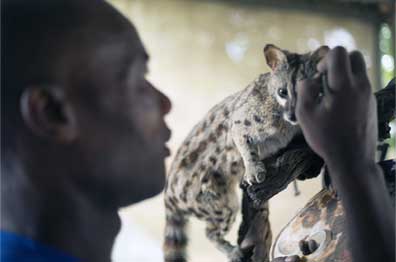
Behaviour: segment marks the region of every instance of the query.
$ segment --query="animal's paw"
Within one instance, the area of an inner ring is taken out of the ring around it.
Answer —
[[[239,247],[235,247],[232,251],[232,252],[229,253],[229,261],[232,262],[243,262],[244,260],[244,255],[240,248]]]
[[[263,193],[264,192],[260,189],[263,187],[263,184],[258,184],[250,185],[244,180],[242,180],[240,184],[240,187],[244,193],[245,194],[246,194],[249,199],[249,201],[254,209],[258,209],[260,208],[263,201]],[[268,200],[266,199],[264,199],[264,200]]]
[[[245,175],[245,180],[249,185],[258,184],[264,182],[266,178],[266,169],[263,163],[262,162],[258,162],[252,167],[247,169]]]

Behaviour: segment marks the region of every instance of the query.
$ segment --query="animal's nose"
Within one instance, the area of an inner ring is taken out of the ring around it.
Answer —
[[[291,124],[293,125],[297,125],[297,121],[296,117],[294,113],[286,112],[284,112],[283,118]]]
[[[287,118],[290,120],[288,121],[295,122],[297,121],[296,117],[294,113],[289,112],[288,114],[287,112]]]

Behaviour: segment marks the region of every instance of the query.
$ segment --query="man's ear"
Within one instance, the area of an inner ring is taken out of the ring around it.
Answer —
[[[272,70],[273,71],[280,65],[286,63],[287,63],[287,57],[285,53],[279,48],[274,45],[270,44],[267,44],[264,48],[264,54],[266,61],[268,65]]]
[[[32,86],[27,88],[26,88],[21,97],[20,103],[21,109],[22,117],[26,125],[31,129],[33,133],[44,138],[57,141],[63,143],[68,143],[74,140],[77,136],[77,129],[75,116],[73,112],[65,99],[63,89],[55,86]]]
[[[313,60],[317,63],[323,58],[324,58],[330,49],[328,46],[320,46],[319,48],[314,51],[311,55],[312,60]]]

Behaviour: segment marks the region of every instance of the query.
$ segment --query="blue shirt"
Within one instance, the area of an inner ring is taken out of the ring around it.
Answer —
[[[78,262],[79,260],[56,249],[42,244],[38,242],[23,236],[17,235],[13,233],[2,231],[0,231],[0,261],[3,262]]]

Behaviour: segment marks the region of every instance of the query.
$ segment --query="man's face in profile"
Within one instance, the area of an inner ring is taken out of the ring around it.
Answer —
[[[148,56],[133,26],[114,11],[106,16],[111,29],[107,32],[99,28],[92,32],[85,32],[86,36],[90,34],[104,34],[103,40],[94,43],[89,47],[75,53],[70,59],[79,59],[80,68],[74,68],[72,80],[71,98],[74,105],[78,130],[78,136],[75,142],[76,150],[76,156],[82,164],[81,170],[87,169],[87,173],[80,174],[75,177],[80,185],[99,194],[109,193],[109,198],[114,197],[118,205],[124,206],[159,193],[163,188],[165,176],[164,158],[168,156],[169,152],[165,145],[170,136],[170,132],[164,121],[164,116],[170,111],[170,101],[146,80]],[[105,194],[99,198],[106,198]]]
[[[6,120],[8,124],[7,135],[10,142],[8,148],[14,154],[34,183],[40,186],[40,192],[45,193],[60,190],[68,195],[76,190],[89,194],[96,202],[118,207],[136,202],[159,193],[163,188],[165,177],[164,158],[170,154],[165,145],[171,134],[163,119],[170,109],[170,100],[151,85],[146,79],[148,56],[135,29],[130,22],[105,1],[88,1],[72,0],[54,1],[48,0],[35,3],[26,1],[21,8],[19,1],[8,1],[8,21],[19,21],[9,25],[7,32],[7,82],[5,86],[7,106]],[[25,16],[21,9],[31,10]]]

